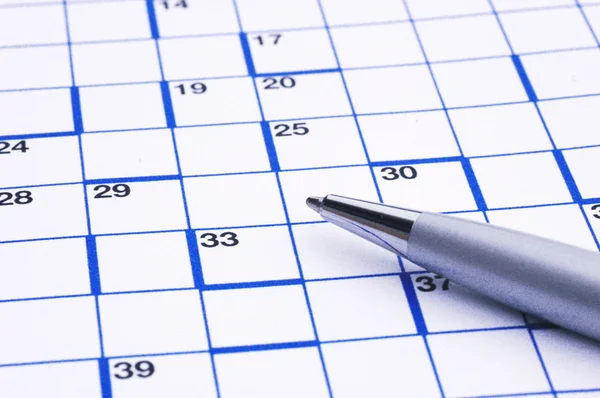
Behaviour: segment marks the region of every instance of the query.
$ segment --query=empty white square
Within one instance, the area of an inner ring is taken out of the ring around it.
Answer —
[[[578,4],[586,4],[587,2],[591,3],[595,3],[596,6],[592,6],[582,7],[581,11],[584,12],[586,19],[589,24],[591,29],[595,32],[600,32],[600,7],[597,6],[600,2],[593,0],[580,0]]]
[[[348,7],[348,2],[344,0],[321,0],[321,5],[323,9],[327,22],[329,26],[378,22],[408,20],[404,3],[393,0],[353,0],[352,7]]]
[[[305,279],[315,279],[399,273],[400,269],[398,258],[393,254],[369,242],[328,223],[308,224],[294,225],[292,228],[299,259]]]
[[[435,375],[422,337],[404,337],[384,339],[350,342],[322,344],[322,349],[334,397],[347,398],[361,396],[394,397],[405,396],[432,397],[440,395]]]
[[[216,398],[217,396],[210,354],[203,353],[201,354],[167,355],[148,357],[118,358],[109,361],[109,367],[113,370],[113,374],[122,376],[128,374],[123,370],[126,366],[121,363],[128,363],[134,365],[142,361],[148,361],[154,365],[155,371],[151,377],[133,377],[125,379],[120,379],[114,376],[111,380],[111,389],[114,397],[166,396]]]
[[[597,370],[600,365],[600,345],[596,342],[564,330],[554,329],[538,330],[533,332],[543,360],[554,387],[559,390],[600,389],[600,381],[597,376]]]
[[[545,128],[534,104],[530,103],[517,104],[450,110],[449,115],[464,155],[469,157],[546,150],[552,150],[552,145]]]
[[[324,26],[319,6],[317,0],[294,0],[283,2],[276,0],[239,0],[236,2],[240,17],[241,23],[244,31],[273,30]]]
[[[208,345],[200,296],[197,290],[183,290],[179,291],[102,295],[98,298],[105,354],[109,356],[208,350]]]
[[[427,336],[432,355],[445,393],[450,396],[465,396],[498,395],[548,391],[549,387],[541,364],[538,358],[529,334],[526,330],[503,330],[493,331],[432,335]]]
[[[183,175],[221,174],[228,173],[262,171],[270,171],[270,165],[265,146],[263,135],[260,124],[229,124],[231,125],[181,128],[175,130],[175,136],[176,140],[180,167]]]
[[[310,196],[324,196],[331,193],[378,202],[378,198],[372,176],[368,167],[346,167],[315,170],[284,172],[280,173],[281,184],[289,216],[291,222],[322,221],[319,215],[306,206],[306,198]]]
[[[233,1],[231,0],[205,0],[201,1],[193,0],[185,0],[186,7],[182,7],[183,3],[179,0],[168,0],[164,1],[156,2],[154,8],[159,30],[160,37],[165,37],[202,34],[230,33],[239,32],[239,27]]]
[[[13,115],[9,118],[0,118],[0,133],[8,135],[13,134],[23,135],[41,133],[73,131],[73,118],[70,91],[66,89],[52,89],[48,90],[34,90],[7,92],[0,93],[0,107],[6,115]]]
[[[124,233],[183,229],[187,228],[187,224],[182,195],[180,180],[139,182],[129,183],[87,185],[87,192],[90,222],[93,234]],[[123,185],[129,187],[130,193],[125,195],[126,189]]]
[[[471,159],[471,163],[476,177],[486,202],[489,208],[523,206],[557,203],[571,202],[572,199],[552,153],[539,153],[537,154],[515,155],[509,156]]]
[[[221,395],[229,397],[244,398],[248,397],[277,398],[281,397],[298,398],[310,397],[318,398],[330,396],[328,390],[319,353],[315,347],[307,348],[259,351],[220,355],[215,355],[215,364]]]
[[[7,144],[1,145],[4,149],[0,155],[0,170],[11,171],[0,174],[0,186],[4,187],[76,182],[82,182],[81,163],[79,151],[79,143],[77,137],[54,137],[47,138],[20,140],[1,140]]]
[[[501,14],[500,18],[504,29],[515,53],[521,53],[569,49],[584,47],[595,47],[597,44],[580,10],[575,7],[565,8],[526,12]],[[558,25],[568,27],[565,29],[555,29]]]
[[[0,257],[4,260],[0,266],[0,299],[4,300],[34,297],[40,297],[85,294],[90,294],[90,285],[86,245],[84,239],[61,239],[0,244]],[[68,274],[68,278],[63,277]]]
[[[429,70],[426,66],[406,66],[402,67],[392,67],[345,71],[344,74],[353,105],[357,114],[392,112],[434,109],[441,108],[441,102]]]
[[[75,80],[77,85],[146,82],[161,80],[161,74],[154,40],[138,41],[91,44],[78,44],[71,47]]]
[[[254,345],[313,340],[314,336],[311,320],[303,289],[300,285],[204,291],[203,295],[210,332],[212,347],[220,347]]]
[[[600,136],[597,132],[596,127],[600,122],[600,113],[596,111],[600,106],[600,96],[588,96],[590,97],[571,98],[559,100],[545,101],[538,102],[538,106],[550,133],[557,148],[572,147],[594,145],[600,145]]]
[[[393,24],[344,27],[331,29],[331,34],[339,61],[342,68],[349,68],[379,66],[387,66],[418,63],[424,62],[424,58],[413,28],[410,23],[397,23]]]
[[[241,46],[239,35],[226,35],[224,36],[217,36],[165,39],[159,40],[160,52],[164,75],[166,80],[188,79],[214,77],[239,76],[248,74]]]
[[[482,329],[519,326],[525,326],[524,317],[520,313],[453,283],[447,283],[447,279],[433,274],[424,274],[420,273],[412,276],[419,304],[429,333],[458,330]]]
[[[265,119],[270,120],[311,117],[352,115],[343,81],[339,73],[320,73],[300,75],[264,77],[255,79]]]
[[[516,70],[510,58],[498,58],[472,61],[445,63],[432,65],[433,72],[446,107],[455,107],[527,101],[527,96]]]
[[[113,236],[101,236],[96,238],[98,262],[102,292],[110,292],[188,288],[194,286],[186,238],[183,232],[169,233],[143,234]]]
[[[416,23],[419,36],[429,61],[433,62],[440,61],[507,55],[511,53],[496,18],[492,15],[425,21]]]
[[[494,0],[494,8],[498,11],[503,11],[525,9],[545,8],[563,6],[574,6],[574,0]],[[584,0],[579,3],[583,3],[590,0]]]
[[[270,128],[277,153],[277,156],[281,169],[293,169],[315,167],[367,164],[365,152],[354,118],[346,117],[344,118],[329,118],[275,122],[270,123]],[[332,152],[331,148],[336,146],[343,141],[343,147]]]
[[[529,208],[516,209],[492,211],[487,212],[487,216],[490,223],[559,241],[590,250],[598,250],[585,218],[581,210],[578,205],[560,205],[558,206],[548,206]]]
[[[373,168],[384,203],[420,210],[443,212],[476,210],[477,206],[474,199],[461,162],[445,162],[443,163],[432,163],[379,167]]]
[[[600,49],[596,49],[538,54],[520,57],[539,99],[591,94],[597,94],[600,90]]]
[[[177,174],[178,172],[174,146],[170,130],[165,129],[89,134],[82,134],[81,141],[86,178],[90,179],[164,175]],[[111,156],[107,157],[108,152]]]
[[[250,174],[223,176],[188,178],[184,179],[185,192],[187,200],[190,219],[192,228],[212,228],[238,226],[264,225],[285,223],[286,221],[276,176],[272,173],[263,173],[259,174]]]
[[[313,315],[320,341],[389,336],[415,333],[416,329],[399,276],[388,276],[312,282],[306,284]]]
[[[135,1],[113,1],[115,2],[85,3],[73,3],[67,4],[70,40],[72,42],[120,40],[149,38],[151,35],[146,6],[145,2]]]
[[[54,4],[56,5],[3,8],[0,14],[0,46],[25,45],[60,43],[67,43],[66,27],[63,6],[59,4]]]
[[[439,111],[428,112],[408,113],[364,116],[359,116],[358,120],[366,147],[371,161],[388,161],[408,159],[434,158],[460,156],[460,151],[445,112]]]
[[[0,73],[0,90],[5,90],[31,88],[60,87],[67,87],[72,85],[70,66],[69,50],[66,45],[58,45],[54,46],[27,47],[15,48],[6,48],[0,49],[0,65],[2,65],[2,73]]]
[[[248,40],[256,73],[272,73],[292,71],[301,71],[337,68],[337,61],[331,46],[330,39],[326,29],[312,29],[297,31],[287,31],[276,34],[265,32],[248,35]]]
[[[489,3],[485,0],[461,0],[450,2],[443,0],[407,0],[406,2],[412,17],[416,19],[437,17],[488,13],[492,11]]]
[[[100,346],[95,301],[93,296],[26,301],[6,302],[0,304],[0,322],[4,325],[11,325],[0,330],[0,349],[2,356],[0,360],[1,364],[91,358],[97,358],[100,354]]]
[[[161,92],[159,84],[136,84],[134,85],[124,85],[80,88],[82,118],[85,131],[93,131],[127,129],[139,129],[157,127],[166,127],[166,122]]]
[[[594,178],[593,170],[597,170],[600,165],[600,147],[594,147],[590,148],[587,148],[563,151],[564,156],[573,177],[574,178],[580,193],[583,198],[593,198],[600,197],[600,188]]]
[[[218,230],[208,231],[204,230],[196,232],[204,281],[207,284],[232,283],[293,279],[299,278],[298,266],[287,225],[286,226],[271,227],[237,228],[233,230]]]
[[[248,76],[241,78],[235,78],[174,82],[170,82],[171,97],[173,105],[177,126],[194,125],[261,121],[261,115],[253,82]],[[205,90],[200,89],[204,84]]]

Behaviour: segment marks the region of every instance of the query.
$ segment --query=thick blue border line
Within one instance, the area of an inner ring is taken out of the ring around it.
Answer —
[[[527,94],[529,101],[533,102],[537,102],[537,96],[527,74],[520,58],[520,56],[516,55],[512,55],[511,58],[523,86]]]

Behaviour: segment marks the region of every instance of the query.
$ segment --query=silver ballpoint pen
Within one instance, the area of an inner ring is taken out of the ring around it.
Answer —
[[[600,341],[600,254],[552,240],[487,224],[470,221],[446,215],[417,211],[333,195],[323,197],[311,197],[307,199],[308,206],[317,212],[326,220],[366,239],[456,283],[526,313],[533,314],[554,324]]]

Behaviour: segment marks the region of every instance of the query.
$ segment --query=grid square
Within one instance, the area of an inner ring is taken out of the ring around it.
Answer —
[[[512,102],[527,101],[528,98],[514,66],[509,58],[499,58],[470,61],[435,64],[431,66],[443,99],[447,107],[455,107],[494,104]]]
[[[303,276],[306,280],[315,279],[399,273],[400,269],[398,258],[393,254],[376,246],[369,242],[328,223],[319,223],[315,224],[304,224],[291,226],[293,233],[300,263],[302,267]]]
[[[135,1],[121,1],[119,2],[83,3],[73,3],[67,4],[70,40],[71,42],[121,40],[150,38],[151,34],[145,2]]]
[[[87,262],[87,253],[84,239],[60,239],[0,244],[0,256],[3,260],[0,266],[0,300],[84,294],[90,294],[89,272]],[[66,279],[64,275],[70,276]]]
[[[529,9],[544,8],[564,6],[574,6],[574,0],[494,0],[494,8],[498,11],[521,10]],[[579,1],[582,3],[587,0],[582,0],[584,1]]]
[[[450,2],[443,0],[406,0],[407,5],[411,12],[412,18],[416,19],[448,16],[467,15],[472,14],[489,13],[492,11],[487,0],[461,0]]]
[[[314,336],[311,320],[303,290],[300,285],[284,286],[206,291],[203,292],[208,323],[210,330],[212,346],[217,347],[240,346],[313,340]]]
[[[600,50],[592,49],[530,55],[521,57],[529,78],[536,92],[538,99],[542,99],[580,95],[593,94],[600,92]]]
[[[80,88],[82,118],[85,131],[94,131],[128,129],[138,129],[158,127],[166,127],[166,122],[160,88],[159,84],[136,84],[134,85],[126,85]]]
[[[51,89],[49,90],[34,90],[7,92],[0,93],[0,108],[6,114],[13,117],[0,119],[0,134],[17,134],[22,135],[52,132],[62,132],[73,131],[73,121],[70,91],[66,89]]]
[[[192,275],[188,249],[185,234],[181,232],[171,233],[142,234],[115,236],[102,236],[96,238],[99,271],[102,293],[111,292],[187,288],[193,287],[194,283]]]
[[[464,155],[470,157],[547,150],[554,149],[536,108],[533,103],[506,105],[450,110],[449,115]]]
[[[109,356],[207,350],[208,346],[201,303],[201,299],[197,290],[182,290],[178,291],[101,295],[98,299],[105,354]]]
[[[183,38],[163,39],[159,40],[159,45],[164,75],[166,80],[188,79],[214,77],[241,76],[248,74],[241,46],[239,35],[226,35],[218,36]]]
[[[215,366],[219,381],[220,391],[223,396],[243,398],[250,397],[273,398],[285,397],[294,398],[312,397],[317,398],[330,396],[328,390],[318,350],[312,347],[307,348],[259,351],[220,355],[215,355]]]
[[[551,153],[539,153],[535,154],[515,155],[510,156],[470,159],[476,177],[484,197],[489,208],[523,206],[557,203],[571,202],[572,199],[559,169],[554,158]]]
[[[343,81],[339,73],[319,73],[317,74],[310,74],[286,76],[276,76],[257,79],[256,84],[265,119],[270,120],[300,118],[311,117],[351,115],[352,111],[349,104]]]
[[[187,199],[190,221],[193,228],[211,228],[279,224],[287,222],[285,216],[278,184],[275,174],[270,173],[188,178],[184,179],[185,194]],[[210,195],[205,194],[210,191]]]
[[[79,143],[77,137],[55,137],[47,138],[20,140],[1,140],[9,144],[0,158],[0,170],[11,171],[0,174],[0,186],[4,187],[78,182],[82,181],[81,163],[79,151]]]
[[[232,78],[190,81],[170,82],[170,90],[177,126],[245,122],[261,121],[261,115],[253,83],[250,77]],[[202,87],[203,84],[206,90],[198,92],[194,88]]]
[[[311,305],[317,331],[320,341],[389,336],[415,333],[416,329],[400,278],[396,276],[388,276],[314,282],[305,283]]]
[[[581,206],[582,212],[583,210],[588,220],[590,228],[592,229],[597,241],[600,239],[600,203],[595,203],[593,204]]]
[[[445,162],[441,163],[433,163],[391,166],[373,168],[384,203],[422,210],[442,212],[476,210],[477,208],[472,192],[464,172],[461,162]]]
[[[321,5],[324,11],[328,26],[345,25],[367,23],[408,20],[404,4],[394,0],[353,0],[352,7],[348,7],[348,2],[344,0],[321,0]]]
[[[581,146],[600,145],[600,134],[598,136],[596,127],[600,122],[600,113],[597,112],[600,106],[600,96],[589,96],[591,97],[572,98],[559,100],[541,101],[538,104],[541,113],[557,148],[564,148]]]
[[[566,331],[556,329],[554,330],[537,330],[533,332],[543,360],[554,387],[558,390],[575,390],[600,388],[600,382],[597,376],[597,370],[600,366],[600,345],[596,342]]]
[[[491,211],[486,213],[490,223],[563,242],[590,250],[598,250],[587,224],[586,220],[578,205],[561,205],[557,206],[546,206],[542,207]]]
[[[500,18],[505,31],[515,53],[521,53],[569,49],[584,47],[596,47],[596,42],[579,9],[574,7],[572,8],[554,9],[528,12],[500,14]],[[568,29],[555,29],[559,26],[568,26]]]
[[[237,5],[243,30],[248,32],[255,31],[315,27],[323,27],[323,22],[319,6],[317,0],[293,0],[282,2],[278,0],[238,0]],[[269,10],[269,12],[264,12],[264,10]]]
[[[378,202],[378,196],[374,185],[372,176],[368,167],[347,167],[313,170],[284,172],[280,173],[281,185],[291,223],[292,222],[321,221],[320,216],[307,207],[305,202],[307,197],[317,195],[324,196],[331,193],[351,197],[355,197],[366,200]]]
[[[204,0],[200,1],[194,0],[186,0],[186,7],[176,6],[182,3],[178,0],[168,0],[164,1],[156,2],[154,8],[160,34],[160,37],[166,37],[190,35],[224,33],[235,33],[239,31],[239,27],[234,6],[233,1],[229,0]]]
[[[412,25],[408,22],[391,24],[334,28],[330,31],[341,67],[346,68],[381,66],[387,66],[420,63],[424,62],[424,58]]]
[[[587,148],[563,151],[564,156],[573,177],[574,178],[580,193],[583,198],[595,198],[600,197],[600,188],[595,180],[593,170],[597,170],[600,165],[600,147],[594,147],[590,148]]]
[[[119,184],[128,186],[131,192],[127,195],[123,195],[124,188],[115,188],[116,184],[109,184],[87,185],[87,191],[88,203],[92,234],[99,234],[136,232],[159,231],[183,229],[187,228],[187,224],[180,182],[176,180],[169,181],[127,182]]]
[[[502,330],[498,331],[470,332],[464,333],[429,335],[427,339],[435,362],[444,392],[450,396],[465,396],[498,395],[549,391],[549,386],[527,330]]]
[[[448,284],[446,291],[443,287],[447,280],[434,274],[424,274],[420,273],[412,276],[419,304],[429,333],[439,332],[495,328],[521,326],[525,326],[525,321],[521,314],[498,303],[453,283]]]
[[[11,326],[0,329],[0,350],[2,354],[0,364],[8,364],[32,362],[100,357],[100,345],[94,296],[82,297],[25,301],[5,302],[0,305],[0,324]]]
[[[67,42],[66,28],[63,5],[47,5],[45,6],[17,7],[13,8],[3,8],[0,13],[0,46],[28,45],[45,44],[62,44]]]
[[[83,396],[91,398],[101,398],[102,394],[101,389],[98,362],[94,361],[83,361],[8,367],[1,367],[0,372],[0,395],[13,398],[50,397],[73,398],[79,398]]]
[[[166,355],[151,357],[144,357],[143,359],[152,363],[158,370],[150,377],[134,377],[126,379],[115,377],[111,380],[111,389],[114,396],[121,397],[163,396],[216,398],[217,396],[210,354],[186,354],[184,355]],[[109,361],[109,367],[115,370],[115,374],[123,375],[116,369],[123,369],[123,365],[115,368],[118,363],[137,363],[143,358],[135,357],[133,358],[117,358]]]
[[[81,134],[81,142],[86,178],[91,179],[117,177],[130,177],[166,175],[178,173],[176,156],[170,130],[151,130],[89,134]],[[105,155],[111,153],[110,158]]]
[[[442,107],[434,82],[426,66],[405,66],[401,67],[373,68],[374,69],[343,71],[346,81],[356,114],[436,109]]]
[[[129,83],[155,81],[161,80],[160,68],[154,40],[139,41],[106,43],[84,44],[76,44],[71,47],[75,80],[77,85],[107,84],[116,83]]]
[[[182,175],[220,174],[242,172],[270,171],[270,165],[265,146],[261,126],[257,124],[230,124],[232,125],[183,128],[174,129]]]
[[[596,6],[589,6],[581,7],[589,24],[591,29],[595,32],[600,32],[600,7]],[[580,4],[585,4],[585,1],[579,1]],[[597,3],[600,3],[595,0],[591,0]]]
[[[322,349],[334,397],[346,398],[361,396],[394,397],[407,396],[432,397],[440,395],[435,375],[422,337],[404,337],[375,340],[323,344]]]
[[[439,61],[509,55],[511,53],[496,18],[492,15],[466,17],[416,22],[416,27],[429,61]]]
[[[445,112],[439,111],[425,112],[364,116],[359,116],[358,120],[369,155],[371,161],[387,161],[460,156],[460,152],[453,134]]]
[[[236,228],[235,230],[196,231],[204,281],[207,284],[257,282],[258,281],[295,279],[300,277],[297,263],[288,228],[285,226],[273,227]]]
[[[337,68],[337,62],[332,48],[327,30],[323,29],[309,29],[311,30],[290,31],[274,34],[266,32],[248,35],[248,40],[256,73],[280,73],[286,71],[301,71],[331,69]]]
[[[62,87],[67,87],[72,85],[69,52],[67,45],[59,45],[55,46],[28,47],[16,48],[6,48],[0,49],[0,65],[2,65],[2,73],[0,73],[0,90],[22,89],[29,88]]]
[[[270,128],[277,153],[277,156],[281,169],[296,169],[303,168],[366,164],[367,160],[358,129],[354,118],[347,117],[343,118],[334,118],[312,119],[304,121],[276,122],[270,123]],[[330,149],[340,142],[344,143],[343,150],[333,151]]]

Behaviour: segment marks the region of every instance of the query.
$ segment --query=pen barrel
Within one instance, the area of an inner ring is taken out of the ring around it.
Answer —
[[[452,281],[512,307],[537,316],[555,324],[596,339],[600,339],[600,254],[547,239],[494,226],[431,213],[422,213],[415,222],[409,235],[407,258],[429,270],[440,274]]]

